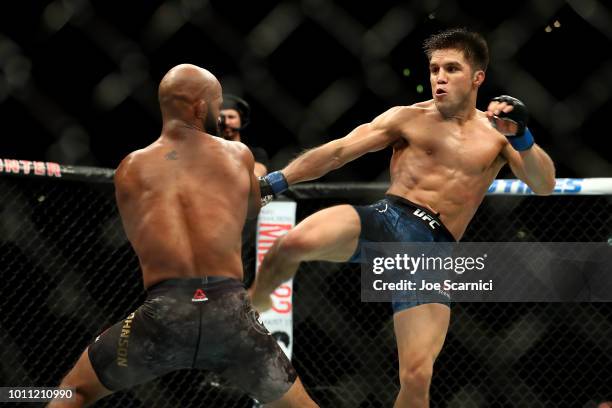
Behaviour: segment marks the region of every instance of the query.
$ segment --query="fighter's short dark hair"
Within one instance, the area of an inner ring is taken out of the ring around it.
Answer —
[[[486,71],[489,61],[489,53],[487,43],[483,36],[478,33],[462,28],[452,28],[433,34],[424,41],[423,47],[428,59],[431,60],[432,54],[435,50],[450,49],[462,50],[466,58],[475,69]]]

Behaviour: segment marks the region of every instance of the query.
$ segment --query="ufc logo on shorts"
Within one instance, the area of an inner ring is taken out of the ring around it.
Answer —
[[[412,213],[421,219],[427,222],[431,229],[434,230],[436,229],[436,226],[440,226],[440,223],[432,218],[431,216],[424,211],[419,209],[417,209]]]

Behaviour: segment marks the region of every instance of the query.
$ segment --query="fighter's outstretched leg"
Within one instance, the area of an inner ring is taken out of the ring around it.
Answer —
[[[352,205],[339,205],[319,211],[306,218],[285,235],[276,240],[263,260],[259,270],[254,284],[250,290],[253,305],[260,311],[268,310],[271,306],[270,295],[279,285],[294,276],[301,261],[309,261],[314,260],[340,262],[345,262],[351,257],[357,248],[361,227],[359,215]]]

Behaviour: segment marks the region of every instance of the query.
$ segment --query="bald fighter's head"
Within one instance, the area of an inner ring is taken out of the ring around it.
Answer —
[[[158,94],[164,125],[174,120],[183,121],[211,134],[218,134],[218,121],[222,99],[222,92],[221,85],[213,74],[206,70],[197,66],[189,64],[182,64],[174,67],[161,79]]]

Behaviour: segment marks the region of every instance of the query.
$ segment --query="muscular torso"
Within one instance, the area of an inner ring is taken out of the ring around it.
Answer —
[[[201,134],[191,134],[181,140],[171,139],[163,137],[148,147],[133,153],[125,159],[117,170],[115,178],[116,196],[125,231],[140,261],[145,288],[165,279],[186,277],[225,276],[242,279],[241,246],[241,232],[247,213],[251,179],[249,170],[243,159],[245,146]]]
[[[489,125],[485,114],[479,111],[473,118],[460,125],[456,120],[444,120],[437,111],[431,100],[405,109],[411,109],[410,119],[401,128],[401,137],[393,146],[393,154],[390,167],[391,183],[388,193],[398,195],[429,208],[433,211],[440,213],[440,219],[457,240],[461,238],[490,185],[506,161],[500,154],[507,140]],[[402,115],[401,109],[397,114]]]

